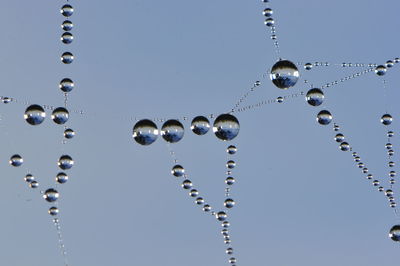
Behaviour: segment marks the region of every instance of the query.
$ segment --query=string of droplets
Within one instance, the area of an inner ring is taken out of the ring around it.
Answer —
[[[237,258],[230,255],[233,255],[233,250],[231,237],[228,228],[231,226],[228,220],[228,215],[227,211],[219,211],[217,212],[213,211],[211,205],[207,203],[205,199],[200,194],[198,190],[194,188],[192,181],[188,177],[187,172],[183,166],[179,164],[175,151],[171,148],[170,141],[168,141],[167,145],[169,153],[171,156],[174,165],[171,170],[172,175],[178,178],[182,177],[184,179],[181,184],[182,188],[189,191],[189,196],[195,199],[195,204],[198,205],[203,206],[202,209],[205,213],[210,213],[214,217],[221,223],[222,228],[221,233],[223,237],[224,242],[227,246],[225,251],[228,256],[228,263],[233,266],[236,266]],[[225,190],[225,194],[226,198],[224,202],[224,207],[227,209],[231,209],[235,205],[235,201],[229,197],[230,195],[230,187],[235,183],[235,179],[231,175],[231,170],[235,167],[236,163],[232,160],[228,160],[226,166],[228,168],[227,175],[228,175],[225,181],[228,187]],[[237,150],[236,146],[230,145],[227,149],[227,153],[231,155],[235,154]]]
[[[275,52],[278,59],[280,58],[280,49],[278,39],[276,32],[275,20],[274,19],[272,16],[273,15],[273,11],[269,6],[269,0],[263,0],[261,1],[267,5],[267,6],[263,11],[262,13],[266,18],[264,22],[265,25],[270,28],[271,38],[271,39],[273,42]]]

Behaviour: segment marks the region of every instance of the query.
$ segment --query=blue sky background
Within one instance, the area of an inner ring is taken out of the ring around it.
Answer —
[[[39,191],[32,191],[22,179],[28,171],[36,176],[43,190],[54,185],[54,177],[59,171],[56,163],[61,154],[70,154],[75,160],[68,183],[59,187],[60,220],[71,266],[139,265],[144,266],[169,265],[173,266],[228,265],[219,226],[213,217],[204,214],[170,174],[172,161],[162,138],[149,147],[138,146],[130,136],[135,118],[178,118],[227,112],[257,79],[263,83],[248,99],[247,104],[309,90],[304,78],[317,87],[355,72],[359,68],[322,67],[306,72],[300,67],[301,79],[295,87],[287,91],[278,90],[264,75],[277,60],[261,13],[265,6],[261,1],[154,1],[134,0],[70,2],[74,7],[74,41],[69,47],[60,42],[62,17],[58,11],[64,2],[47,0],[38,2],[2,0],[3,13],[0,22],[3,26],[0,56],[2,79],[1,95],[12,96],[20,102],[0,106],[1,149],[0,162],[3,183],[0,187],[0,207],[2,214],[0,225],[0,264],[11,266],[46,266],[63,265],[55,230],[47,211],[50,205],[41,198]],[[386,129],[378,121],[387,110],[395,119],[391,128],[398,133],[399,64],[385,74],[388,97],[384,97],[381,78],[372,73],[326,90],[326,101],[320,108],[309,106],[300,98],[238,114],[242,130],[233,142],[238,148],[234,173],[237,179],[231,195],[237,203],[230,213],[231,233],[238,265],[314,266],[374,266],[392,263],[400,247],[387,238],[390,227],[397,223],[385,197],[374,188],[355,165],[350,153],[341,152],[333,140],[334,133],[331,126],[320,126],[315,121],[316,114],[324,108],[331,111],[347,139],[373,174],[381,180],[387,180]],[[399,56],[398,15],[400,2],[393,0],[383,2],[354,0],[320,1],[315,0],[297,1],[282,0],[272,2],[282,57],[297,62],[328,62],[381,63]],[[172,146],[195,185],[210,204],[222,209],[227,142],[223,143],[212,134],[199,137],[189,131],[189,121],[184,121],[185,137],[181,142]],[[25,102],[63,106],[63,97],[58,88],[59,81],[66,77],[74,79],[76,86],[69,99],[71,110],[84,110],[84,115],[72,114],[68,125],[76,130],[77,136],[65,145],[61,144],[63,127],[52,123],[49,111],[44,123],[36,128],[23,121]],[[8,159],[16,152],[23,156],[25,165],[16,169],[8,165]],[[58,58],[64,50],[73,52],[76,59],[72,65],[63,65]],[[399,144],[397,134],[393,142],[396,151]]]

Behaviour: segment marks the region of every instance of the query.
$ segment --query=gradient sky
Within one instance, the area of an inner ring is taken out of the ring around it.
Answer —
[[[63,260],[58,247],[56,231],[47,212],[50,205],[42,199],[39,190],[30,190],[22,178],[30,171],[39,181],[41,190],[54,186],[54,177],[58,173],[57,160],[62,154],[70,154],[76,161],[67,184],[58,187],[61,195],[59,202],[61,223],[70,266],[156,266],[160,265],[181,266],[228,265],[219,225],[214,218],[203,213],[169,172],[173,164],[164,141],[160,137],[152,146],[144,147],[134,142],[131,136],[135,118],[188,118],[184,140],[171,146],[193,182],[208,202],[217,208],[222,209],[226,155],[225,150],[229,144],[237,145],[235,176],[237,180],[231,194],[237,203],[230,213],[231,234],[238,265],[311,266],[371,266],[393,264],[400,247],[386,237],[392,225],[398,223],[384,196],[374,188],[352,161],[351,153],[340,152],[331,126],[319,126],[314,119],[321,109],[330,109],[347,139],[373,174],[381,180],[387,180],[386,129],[378,122],[383,113],[390,112],[395,119],[391,128],[398,133],[399,65],[392,67],[384,77],[388,83],[385,97],[382,80],[372,73],[327,89],[325,102],[320,108],[308,106],[302,97],[237,114],[242,127],[239,136],[231,143],[221,142],[211,132],[202,138],[191,133],[189,122],[194,116],[225,113],[259,79],[263,84],[248,97],[247,104],[309,90],[311,84],[317,87],[356,72],[360,68],[320,67],[306,72],[300,64],[301,79],[295,87],[285,92],[277,88],[264,76],[277,59],[262,14],[265,5],[259,1],[194,1],[190,0],[156,1],[135,0],[97,1],[69,1],[74,7],[74,41],[69,47],[60,42],[62,17],[58,11],[64,1],[20,1],[2,0],[0,67],[2,75],[1,95],[14,97],[18,102],[0,106],[2,142],[0,156],[3,183],[0,187],[0,266],[63,266]],[[381,63],[399,56],[398,13],[400,1],[390,0],[384,2],[355,0],[320,1],[316,0],[296,1],[271,1],[283,58],[296,62],[365,63]],[[63,97],[58,88],[59,81],[66,77],[74,79],[76,86],[69,99],[70,110],[84,110],[84,115],[72,114],[68,125],[76,130],[77,136],[65,145],[61,145],[63,128],[53,123],[48,112],[44,124],[34,127],[23,121],[25,102],[63,106]],[[24,165],[14,169],[7,162],[15,152],[24,157]],[[75,63],[65,66],[58,58],[66,50],[75,54]],[[393,142],[396,151],[399,144],[397,134]]]

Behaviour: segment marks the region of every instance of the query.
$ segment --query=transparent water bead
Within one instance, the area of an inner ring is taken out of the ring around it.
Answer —
[[[390,150],[391,149],[393,148],[393,144],[392,143],[389,143],[385,144],[386,149]]]
[[[233,139],[239,134],[240,126],[239,122],[236,117],[230,114],[223,114],[218,116],[214,122],[213,127],[213,131],[217,137],[218,138],[224,141],[229,141]]]
[[[221,224],[223,228],[228,228],[230,225],[231,224],[227,221],[225,221]]]
[[[229,198],[225,200],[224,205],[226,208],[230,208],[234,207],[235,203],[235,201],[233,199]]]
[[[387,68],[385,66],[381,65],[380,65],[375,68],[375,72],[378,76],[382,76],[386,74]]]
[[[67,155],[63,155],[59,158],[58,163],[58,165],[62,170],[66,170],[71,169],[74,164],[74,162],[71,156]]]
[[[349,151],[350,149],[350,145],[346,142],[342,142],[339,146],[340,150],[345,151]]]
[[[236,164],[235,161],[231,160],[229,160],[228,162],[227,160],[226,166],[228,169],[232,169],[235,168]]]
[[[58,191],[52,188],[50,188],[46,190],[43,196],[44,199],[49,202],[54,202],[59,198],[59,194]]]
[[[228,154],[232,155],[236,154],[237,150],[237,147],[233,145],[229,145],[231,146],[228,146],[227,151]]]
[[[74,83],[71,79],[67,78],[65,78],[60,81],[59,86],[60,90],[67,93],[67,92],[71,92],[74,88]]]
[[[389,174],[390,177],[395,177],[396,176],[396,172],[394,171],[390,171]]]
[[[323,110],[319,112],[317,116],[317,122],[322,125],[327,125],[331,122],[333,118],[330,112],[326,110]]]
[[[133,130],[133,137],[136,142],[142,145],[146,146],[151,144],[157,140],[159,132],[155,123],[150,120],[146,119],[144,119],[139,121],[134,125]]]
[[[345,138],[343,134],[339,133],[337,134],[336,134],[335,138],[334,138],[336,142],[340,143],[343,142]]]
[[[182,186],[184,189],[191,189],[193,185],[191,181],[187,179],[183,181]]]
[[[265,8],[263,12],[263,15],[267,17],[271,17],[273,14],[273,10],[270,8]]]
[[[275,26],[274,25],[275,21],[274,20],[272,17],[268,17],[270,18],[265,19],[264,24],[269,27]]]
[[[276,98],[276,102],[279,103],[283,103],[284,99],[284,98],[280,96]]]
[[[61,37],[61,41],[65,44],[69,44],[73,42],[74,38],[73,34],[69,32],[66,32],[62,34]]]
[[[385,192],[385,195],[388,197],[392,197],[394,193],[393,192],[391,189],[387,189]]]
[[[237,262],[236,258],[232,257],[230,258],[229,259],[229,263],[231,264],[235,264]]]
[[[227,214],[223,211],[218,212],[216,215],[215,215],[218,221],[225,221],[227,218]]]
[[[233,185],[235,183],[235,179],[232,177],[227,177],[225,181],[226,184],[229,185]]]
[[[193,197],[197,197],[199,194],[199,192],[195,189],[193,189],[189,192],[189,196]]]
[[[56,207],[50,207],[48,211],[48,212],[51,216],[55,216],[59,213],[59,209]]]
[[[226,254],[230,255],[233,254],[233,248],[227,248],[226,250]]]
[[[73,62],[74,58],[73,54],[70,52],[64,52],[61,56],[61,61],[65,64],[71,64]]]
[[[394,136],[394,132],[392,131],[388,131],[387,133],[387,137],[391,138],[392,137]]]
[[[62,172],[61,172],[57,174],[56,178],[56,182],[60,183],[58,184],[63,184],[67,182],[69,177],[68,176],[66,173]]]
[[[387,62],[386,60],[385,66],[388,68],[390,68],[394,66],[394,62],[392,60],[388,60]]]
[[[390,230],[389,234],[389,238],[390,238],[394,241],[399,242],[400,240],[400,225],[397,225],[393,226]]]
[[[313,64],[311,63],[306,63],[304,66],[305,69],[307,70],[311,70],[313,66]]]
[[[61,28],[65,31],[70,31],[72,30],[74,25],[73,24],[70,20],[66,20],[61,24]]]
[[[35,180],[35,177],[31,174],[27,174],[24,179],[26,182],[30,183]]]
[[[171,171],[171,174],[176,177],[180,177],[184,176],[185,172],[185,169],[180,165],[174,165]]]
[[[209,130],[211,126],[209,121],[206,117],[202,116],[196,116],[192,121],[191,125],[191,129],[193,132],[194,133],[198,135],[205,135]]]
[[[312,106],[318,106],[322,104],[324,99],[324,94],[322,90],[318,88],[313,88],[309,90],[306,95],[306,99],[309,105],[310,104]]]
[[[381,123],[384,125],[390,125],[392,123],[393,119],[391,115],[389,114],[384,114],[381,118]]]
[[[24,114],[24,118],[28,124],[29,123],[31,125],[38,125],[42,123],[45,120],[46,114],[43,107],[39,105],[35,104],[34,104],[32,105],[31,105],[26,109]]]
[[[198,205],[203,205],[204,203],[204,199],[202,197],[198,197],[197,199],[196,197],[195,203]]]
[[[206,212],[210,212],[212,208],[211,207],[210,205],[206,204],[203,206],[203,211]]]
[[[395,162],[391,161],[389,162],[388,163],[389,168],[390,167],[394,167],[395,166]]]
[[[23,163],[23,159],[20,155],[16,154],[12,155],[9,161],[10,165],[15,166],[13,167],[18,167],[22,165]]]
[[[68,121],[69,117],[69,113],[67,109],[63,107],[59,107],[55,109],[54,109],[51,116],[52,120],[57,124],[64,124]]]
[[[37,188],[39,185],[40,184],[36,181],[32,181],[32,183],[31,181],[29,185],[30,187],[31,188]]]
[[[178,142],[183,138],[184,134],[184,128],[182,124],[177,120],[175,120],[171,119],[171,120],[166,121],[163,125],[161,129],[161,134],[164,140],[170,143],[174,143]]]
[[[393,156],[394,155],[394,151],[392,150],[388,150],[388,154],[389,156]]]
[[[64,137],[67,139],[72,139],[75,135],[76,134],[74,130],[70,128],[68,128],[64,130]]]
[[[68,4],[64,4],[66,5],[63,5],[60,11],[63,16],[68,17],[72,16],[74,11],[73,7],[70,5]]]
[[[271,69],[271,71],[270,78],[275,86],[281,89],[287,89],[294,86],[297,82],[299,78],[300,75],[298,70],[295,64],[290,61],[286,60],[281,60],[276,63],[275,63]]]
[[[2,102],[5,104],[7,104],[13,101],[13,99],[9,97],[1,97]]]

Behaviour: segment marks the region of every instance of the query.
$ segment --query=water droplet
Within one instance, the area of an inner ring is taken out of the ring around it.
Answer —
[[[138,121],[133,128],[133,137],[137,143],[141,144],[142,145],[149,145],[156,141],[159,133],[156,124],[150,120],[146,119],[145,119]]]
[[[381,123],[384,125],[390,125],[392,123],[393,119],[391,115],[389,114],[384,114],[381,118]]]
[[[13,99],[9,97],[3,97],[1,98],[3,103],[6,104],[10,103],[10,101],[11,103]]]
[[[74,58],[73,54],[69,52],[64,52],[61,56],[61,61],[65,64],[71,64],[73,62]]]
[[[41,124],[44,120],[46,116],[46,114],[42,106],[34,104],[35,105],[31,105],[25,110],[24,119],[31,125],[37,125]]]
[[[389,68],[393,67],[394,66],[394,62],[392,60],[388,60],[385,64],[386,67]]]
[[[326,110],[323,110],[319,112],[317,116],[317,120],[319,124],[323,125],[327,125],[331,122],[333,118],[330,112]]]
[[[385,66],[381,65],[380,65],[375,68],[375,72],[378,76],[382,76],[386,74],[387,68]]]
[[[57,124],[64,124],[68,121],[69,117],[69,113],[67,109],[63,107],[59,107],[55,109],[54,109],[51,116],[52,120]]]
[[[334,125],[334,131],[339,131],[340,129],[339,125],[335,124]]]
[[[55,216],[59,213],[59,209],[56,207],[53,207],[49,208],[48,212],[51,216]]]
[[[387,150],[388,149],[389,150],[393,148],[393,145],[391,143],[387,143],[385,146]]]
[[[390,179],[389,183],[391,184],[395,184],[395,179]]]
[[[363,168],[362,171],[365,175],[366,174],[369,172],[368,168]]]
[[[394,241],[399,242],[400,240],[400,225],[397,225],[393,226],[390,230],[389,234],[389,238],[390,238]]]
[[[32,181],[32,183],[31,181],[29,185],[30,187],[31,188],[37,188],[39,185],[40,184],[36,181]]]
[[[391,189],[387,189],[385,192],[385,194],[388,198],[389,197],[393,196],[394,193],[393,192]]]
[[[231,224],[227,221],[225,221],[221,224],[223,228],[228,228],[230,225]]]
[[[226,167],[229,169],[233,169],[236,165],[235,161],[231,160],[229,160],[228,162],[227,160]]]
[[[199,198],[196,198],[195,202],[197,205],[201,205],[204,204],[204,199],[201,197],[197,197]]]
[[[228,146],[227,151],[228,154],[232,155],[236,153],[237,151],[237,147],[233,145],[229,145],[231,146]]]
[[[383,192],[384,190],[384,189],[381,185],[378,189],[379,192]]]
[[[296,84],[298,80],[300,75],[298,70],[295,64],[290,61],[286,60],[281,60],[276,63],[273,66],[271,70],[270,78],[276,87],[277,87],[281,89],[287,89],[294,86]]]
[[[65,173],[63,172],[61,172],[57,174],[56,178],[56,182],[61,183],[59,184],[63,184],[66,183],[68,180],[68,175]]]
[[[388,131],[387,135],[389,138],[394,136],[394,132],[392,131]]]
[[[239,134],[240,126],[239,122],[235,116],[228,114],[223,114],[218,116],[214,122],[213,127],[213,131],[217,137],[218,138],[224,141],[229,141],[233,139]]]
[[[175,176],[176,177],[182,177],[184,175],[185,171],[185,169],[180,165],[177,165],[173,166],[173,167],[171,171],[171,174]]]
[[[367,177],[368,180],[370,180],[374,177],[373,176],[372,174],[368,174]]]
[[[35,177],[31,174],[27,174],[24,179],[26,182],[30,183],[35,180]]]
[[[375,180],[371,183],[375,186],[379,186],[379,184],[380,184],[378,180]]]
[[[364,163],[360,162],[356,165],[358,165],[358,168],[364,168]]]
[[[204,135],[208,132],[210,128],[210,124],[208,119],[206,117],[202,116],[196,116],[192,121],[191,125],[191,129],[195,134],[200,135]]]
[[[350,145],[346,142],[342,142],[339,146],[340,150],[345,151],[349,151],[350,149]]]
[[[280,96],[276,98],[276,102],[279,103],[283,103],[284,100],[283,97]]]
[[[15,166],[13,167],[18,167],[22,165],[23,163],[23,159],[20,155],[16,154],[12,156],[11,157],[9,161],[10,165]]]
[[[65,78],[60,81],[59,88],[62,90],[60,91],[66,92],[70,92],[72,91],[74,87],[74,83],[71,79],[67,78]]]
[[[71,31],[73,28],[73,23],[71,21],[67,20],[66,20],[61,24],[61,28],[65,31]]]
[[[270,18],[265,19],[264,24],[269,27],[272,27],[274,24],[274,19],[270,17]]]
[[[237,258],[232,257],[230,258],[229,259],[229,263],[231,264],[235,264],[237,260],[235,259]]]
[[[63,5],[60,11],[63,16],[68,17],[72,16],[74,11],[73,7],[70,5],[68,4],[64,4],[66,5]]]
[[[335,138],[334,138],[336,142],[340,143],[343,142],[345,138],[343,134],[339,133],[340,134],[336,134]]]
[[[170,143],[174,143],[178,142],[183,138],[184,134],[184,128],[182,124],[177,120],[167,120],[163,125],[161,129],[161,134],[164,140]]]
[[[190,196],[192,197],[196,197],[200,194],[199,193],[196,189],[192,189],[189,193]]]
[[[394,171],[390,171],[389,174],[390,177],[395,177],[396,176],[396,172]]]
[[[227,218],[227,214],[223,211],[221,211],[217,213],[216,216],[217,220],[220,221],[225,221]]]
[[[395,165],[396,164],[392,161],[391,160],[388,164],[389,167],[394,167]]]
[[[182,186],[184,189],[191,189],[193,185],[192,186],[192,182],[189,180],[187,179],[183,181]]]
[[[263,15],[267,17],[271,17],[273,13],[273,10],[270,8],[265,8],[263,12]]]
[[[390,202],[389,206],[392,208],[394,208],[398,205],[394,202]]]
[[[309,105],[310,104],[312,106],[318,106],[322,104],[324,99],[324,95],[322,90],[318,88],[313,88],[309,90],[306,95],[306,99]]]
[[[389,156],[393,156],[394,155],[394,151],[392,150],[388,150],[388,154]]]
[[[306,63],[304,66],[305,69],[307,70],[311,70],[313,66],[313,64],[311,63]]]
[[[235,179],[232,177],[227,177],[225,181],[226,184],[229,185],[233,185],[235,183]]]
[[[75,135],[75,131],[70,128],[68,128],[64,130],[64,137],[67,139],[72,139]]]
[[[69,44],[73,42],[74,37],[73,36],[70,32],[67,32],[63,33],[61,37],[61,41],[65,44]]]
[[[233,199],[229,198],[225,200],[224,205],[226,208],[230,208],[234,207],[235,203],[235,201]]]
[[[58,162],[58,166],[63,170],[71,169],[74,164],[74,162],[72,158],[68,155],[63,155],[59,158]]]
[[[54,202],[59,198],[59,194],[58,191],[52,188],[48,189],[47,189],[44,194],[43,197],[46,201],[50,202]]]
[[[207,204],[203,206],[203,211],[206,212],[210,212],[211,210],[211,206]]]

